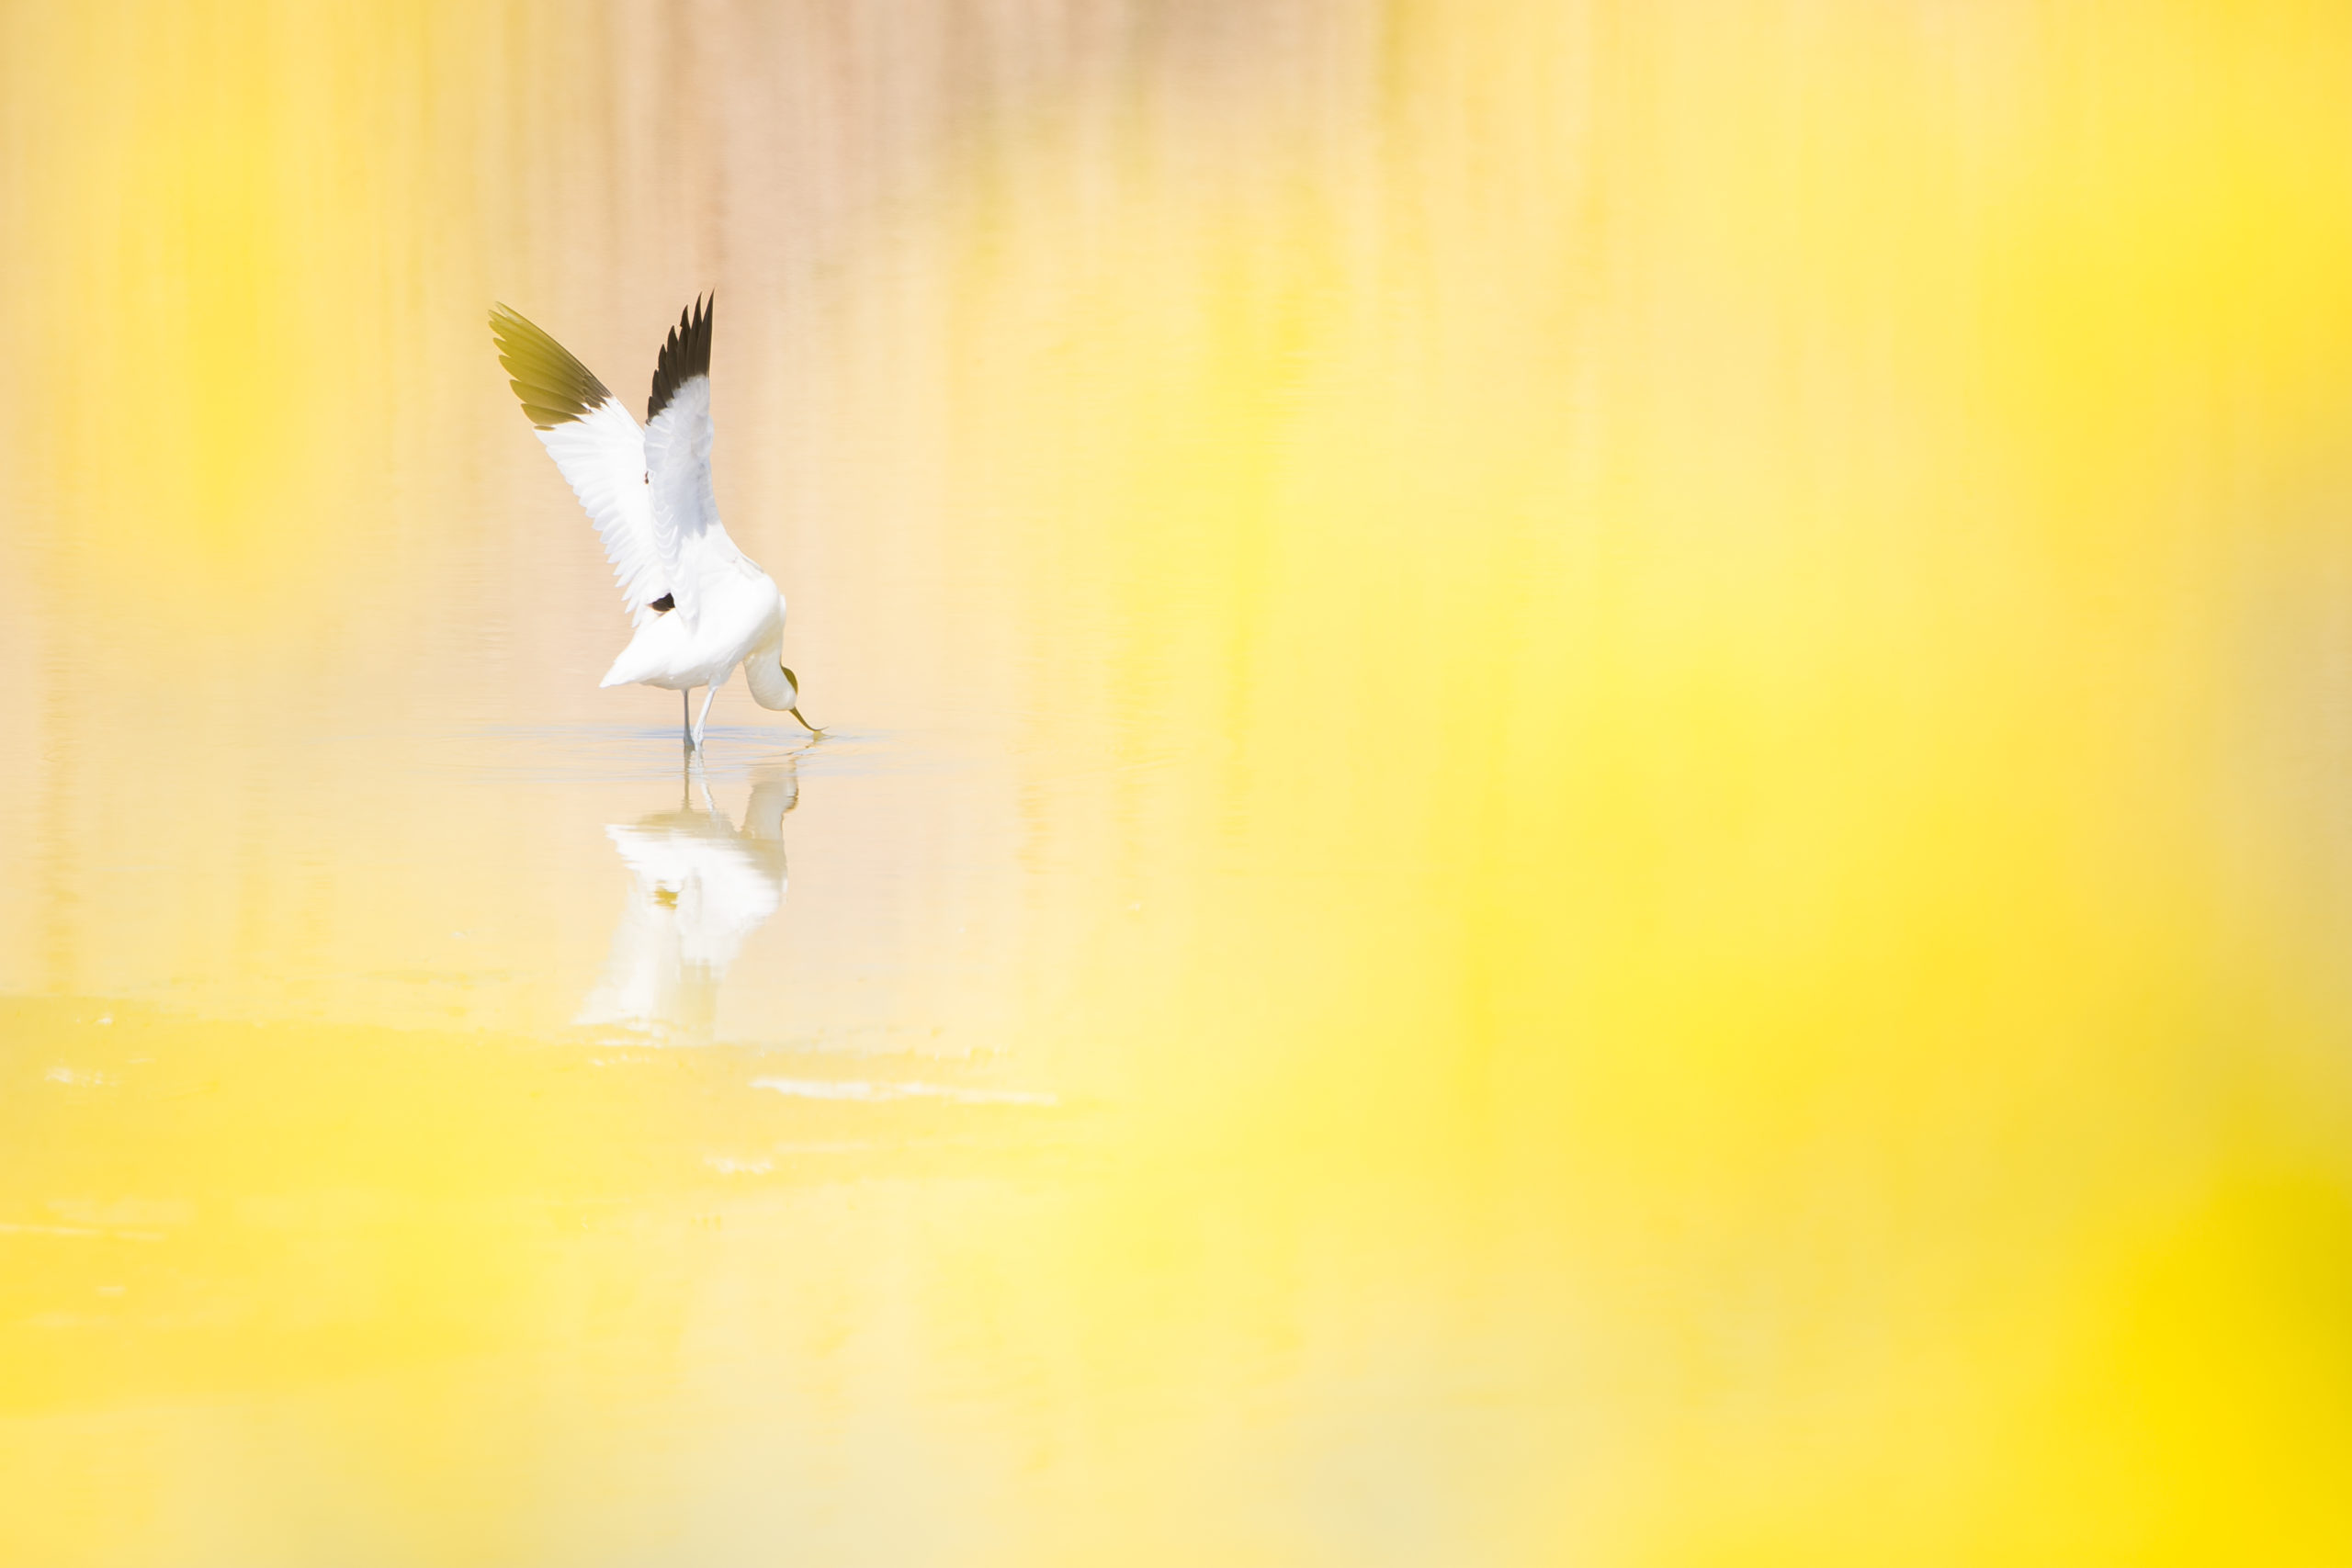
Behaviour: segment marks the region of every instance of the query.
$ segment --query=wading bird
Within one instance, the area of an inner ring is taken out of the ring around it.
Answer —
[[[775,581],[735,547],[718,516],[708,462],[713,442],[709,375],[714,298],[684,312],[660,351],[643,428],[594,374],[541,329],[503,305],[492,306],[489,321],[499,356],[526,416],[597,529],[632,619],[635,634],[599,684],[641,683],[680,691],[685,745],[699,750],[712,698],[740,663],[755,701],[767,709],[786,712],[815,734],[797,707],[799,683],[780,658],[786,602]],[[694,716],[690,694],[696,685],[707,689],[701,714]]]

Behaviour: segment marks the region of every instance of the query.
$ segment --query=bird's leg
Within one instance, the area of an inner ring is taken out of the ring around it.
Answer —
[[[695,748],[696,739],[693,731],[690,689],[681,687],[682,711],[682,740],[686,750],[691,751]]]
[[[694,743],[698,750],[701,746],[708,713],[718,685],[715,681],[707,687],[705,703],[694,728]]]

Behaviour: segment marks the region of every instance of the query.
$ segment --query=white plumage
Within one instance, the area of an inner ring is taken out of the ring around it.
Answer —
[[[493,307],[489,321],[501,361],[532,425],[597,529],[632,621],[633,636],[600,684],[642,683],[682,692],[706,688],[702,713],[685,725],[686,744],[699,750],[711,699],[740,664],[757,703],[809,725],[797,710],[798,682],[779,658],[786,603],[774,581],[737,548],[718,517],[709,463],[714,436],[710,410],[711,302],[698,300],[670,333],[659,355],[644,428],[584,366],[542,330],[503,305]]]

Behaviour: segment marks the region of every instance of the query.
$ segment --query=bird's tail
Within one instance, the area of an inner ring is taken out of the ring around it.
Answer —
[[[648,621],[626,646],[600,682],[600,687],[609,687],[639,682],[663,671],[671,663],[669,644],[676,636],[666,616]]]

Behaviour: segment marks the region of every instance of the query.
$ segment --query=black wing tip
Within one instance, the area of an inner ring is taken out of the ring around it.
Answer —
[[[543,430],[581,419],[612,397],[608,388],[542,329],[506,305],[493,302],[489,314],[489,323],[501,364],[512,378],[510,383],[533,427]]]
[[[659,356],[648,406],[649,423],[665,409],[684,385],[696,376],[709,376],[715,292],[706,297],[698,296],[693,307],[682,312],[678,324],[671,330]]]

